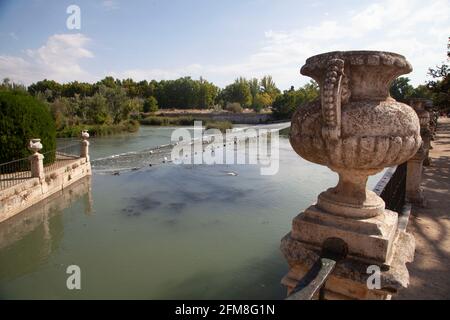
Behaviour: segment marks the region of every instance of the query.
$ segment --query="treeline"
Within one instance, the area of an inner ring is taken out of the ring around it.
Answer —
[[[429,69],[429,75],[433,78],[425,84],[415,87],[410,84],[410,79],[406,77],[397,78],[393,83],[390,89],[390,93],[392,97],[401,102],[408,103],[411,98],[425,98],[431,100],[435,109],[445,113],[450,113],[450,71],[449,66],[444,64],[445,65],[438,66],[434,69]]]
[[[184,77],[174,80],[149,81],[145,80],[137,82],[131,79],[122,80],[111,77],[107,77],[95,83],[78,82],[62,83],[46,79],[32,84],[27,88],[18,86],[5,79],[1,87],[11,89],[26,90],[29,94],[46,103],[54,118],[58,132],[65,132],[63,136],[70,135],[83,125],[97,126],[95,130],[106,133],[115,131],[113,127],[131,131],[136,129],[136,121],[142,113],[153,113],[161,109],[210,109],[219,110],[224,109],[233,112],[242,112],[244,108],[252,109],[257,112],[274,110],[275,115],[280,118],[288,118],[297,106],[318,96],[318,88],[316,84],[310,83],[297,90],[291,89],[281,93],[270,75],[259,78],[248,79],[241,77],[222,89],[202,78],[195,80],[189,77]]]
[[[137,82],[131,79],[122,80],[111,77],[107,77],[93,84],[75,81],[70,83],[61,84],[51,80],[45,80],[34,83],[28,87],[28,92],[35,96],[43,98],[49,102],[53,102],[60,98],[91,97],[105,92],[105,88],[122,90],[129,99],[140,99],[142,111],[146,112],[153,111],[158,108],[165,109],[206,109],[216,107],[221,107],[225,108],[228,103],[239,103],[241,107],[258,110],[270,106],[280,91],[276,86],[271,76],[265,76],[261,79],[253,78],[249,80],[241,77],[237,79],[231,84],[222,89],[202,78],[195,80],[189,77],[184,77],[174,80],[149,81],[145,80]],[[144,110],[150,108],[154,110]]]
[[[202,78],[195,80],[189,77],[185,77],[174,80],[148,81],[144,80],[137,82],[131,79],[120,80],[109,76],[93,84],[75,81],[63,84],[47,79],[34,83],[27,88],[13,83],[6,79],[0,85],[0,89],[27,92],[47,105],[55,121],[59,136],[70,136],[78,133],[80,127],[88,128],[99,134],[106,134],[122,131],[136,131],[141,114],[153,113],[161,109],[201,109],[228,110],[234,112],[242,112],[244,108],[250,108],[257,112],[265,111],[272,112],[277,119],[290,119],[296,108],[319,97],[319,86],[313,81],[297,89],[293,87],[281,93],[270,75],[260,78],[248,79],[241,77],[222,89]],[[429,70],[432,80],[414,88],[407,77],[401,77],[395,80],[390,89],[391,96],[399,101],[408,103],[410,98],[418,97],[431,99],[437,109],[450,111],[450,91],[449,68],[446,64]]]

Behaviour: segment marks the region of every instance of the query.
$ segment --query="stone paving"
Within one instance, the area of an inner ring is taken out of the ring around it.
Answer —
[[[402,291],[394,299],[450,299],[450,118],[439,118],[436,137],[432,144],[433,149],[429,151],[432,159],[431,166],[425,167],[422,185],[427,203],[424,208],[415,206],[412,209],[411,217],[409,222],[408,231],[414,235],[416,242],[415,260],[407,265],[410,275],[410,285],[408,289]]]

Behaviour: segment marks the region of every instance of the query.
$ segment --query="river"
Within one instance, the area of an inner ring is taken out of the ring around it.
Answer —
[[[279,249],[281,239],[290,229],[292,218],[317,199],[318,193],[335,184],[338,177],[328,169],[305,161],[293,151],[286,136],[280,136],[279,171],[274,175],[261,175],[260,165],[178,165],[161,161],[174,128],[142,126],[137,133],[91,139],[90,151],[93,168],[93,176],[34,206],[0,225],[0,299],[114,299],[118,298],[151,299],[283,299],[285,292],[279,281],[289,268]],[[71,265],[78,265],[81,271],[81,290],[68,290],[66,268]],[[369,178],[369,186],[373,187],[380,175]]]

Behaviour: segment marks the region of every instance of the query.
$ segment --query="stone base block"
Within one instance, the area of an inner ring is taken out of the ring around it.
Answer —
[[[415,242],[413,236],[403,231],[397,231],[396,240],[393,245],[393,258],[390,266],[376,265],[380,268],[379,276],[380,286],[373,288],[368,286],[369,277],[373,276],[373,271],[367,269],[374,265],[351,258],[347,258],[339,262],[333,272],[326,281],[324,295],[325,299],[335,300],[360,299],[390,299],[393,294],[397,293],[400,289],[405,288],[409,285],[409,274],[405,264],[412,261],[414,257]],[[286,286],[288,295],[320,256],[320,247],[299,241],[293,237],[291,232],[282,239],[281,249],[290,266],[290,270],[282,280],[281,283]],[[374,283],[369,281],[370,284]]]
[[[398,221],[398,214],[392,211],[386,210],[381,214],[375,217],[363,219],[351,219],[333,215],[320,209],[316,205],[312,205],[303,212],[294,218],[291,235],[292,238],[298,241],[312,245],[320,248],[325,240],[329,238],[340,238],[348,245],[348,256],[369,263],[384,265],[389,266],[392,260],[392,245],[395,239]]]

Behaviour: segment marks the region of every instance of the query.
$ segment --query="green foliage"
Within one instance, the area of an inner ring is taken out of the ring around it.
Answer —
[[[145,113],[152,112],[152,113],[158,111],[158,103],[155,97],[151,96],[150,97],[146,99],[143,106],[143,110]]]
[[[435,68],[437,69],[429,69],[429,73],[434,79],[427,83],[427,87],[432,93],[433,105],[439,109],[446,112],[450,111],[450,67],[444,64],[442,65]]]
[[[409,99],[412,95],[414,91],[414,87],[413,86],[409,84],[410,79],[406,77],[400,77],[396,79],[395,79],[391,85],[390,90],[390,94],[396,101],[407,103]]]
[[[195,121],[202,121],[206,129],[215,128],[224,131],[232,128],[232,123],[227,121],[223,121],[205,120],[200,119],[191,117],[168,117],[154,116],[150,116],[140,121],[142,125],[167,126],[193,126]]]
[[[235,80],[235,82],[225,87],[225,88],[221,93],[222,100],[226,103],[239,103],[243,107],[247,107],[251,106],[252,101],[252,97],[250,89],[250,85],[246,79],[241,77]]]
[[[191,109],[189,108],[202,109],[212,107],[218,92],[218,87],[200,78],[200,80],[194,80],[189,77],[185,77],[174,80],[163,80],[157,83],[155,81],[155,97],[158,102],[159,108],[164,109],[172,108],[181,109]]]
[[[205,125],[205,128],[206,130],[211,129],[218,129],[222,132],[224,132],[228,129],[232,129],[233,126],[231,122],[227,121],[207,121]]]
[[[273,102],[273,99],[271,95],[265,92],[261,92],[263,93],[259,93],[253,98],[252,107],[254,111],[259,112],[264,108],[271,106]]]
[[[195,120],[194,118],[190,117],[166,117],[154,116],[150,116],[143,119],[139,122],[144,125],[166,126],[184,126],[193,125]]]
[[[43,145],[42,153],[56,149],[56,141],[55,137],[56,133],[55,124],[49,111],[46,105],[25,92],[6,90],[0,90],[0,163],[6,162],[29,156],[30,152],[27,147],[31,138],[40,138]],[[44,159],[44,164],[52,161],[54,157],[48,156]]]
[[[136,132],[139,128],[139,122],[135,120],[128,120],[116,125],[111,124],[91,125],[79,125],[69,126],[57,132],[57,138],[79,137],[82,130],[88,130],[91,136],[103,136],[125,132]]]
[[[225,109],[228,111],[235,113],[241,113],[243,112],[243,108],[241,107],[240,103],[236,102],[232,103],[228,102]]]
[[[260,84],[262,89],[260,90],[264,93],[268,94],[272,99],[272,101],[280,94],[280,90],[276,87],[275,83],[270,75],[266,75],[261,79]]]
[[[26,87],[24,85],[20,84],[13,83],[9,78],[4,78],[1,84],[0,85],[0,90],[10,91],[26,93],[27,91]]]
[[[284,91],[283,94],[277,96],[273,104],[273,111],[276,118],[281,119],[290,119],[298,106],[318,99],[319,95],[319,90],[318,85],[314,81],[310,81],[310,82],[297,90],[293,87],[289,90]]]

